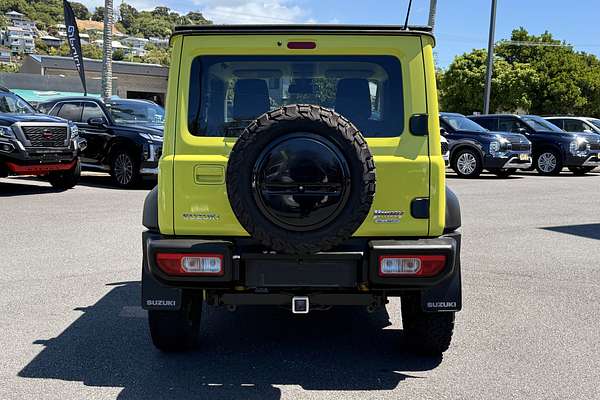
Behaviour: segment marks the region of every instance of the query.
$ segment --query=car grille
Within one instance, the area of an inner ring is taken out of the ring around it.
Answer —
[[[600,150],[600,143],[590,143],[590,150],[595,151],[596,151]]]
[[[529,151],[531,150],[531,146],[529,143],[523,142],[512,142],[511,145],[511,147],[513,151]]]
[[[449,151],[449,146],[447,142],[441,142],[441,151],[443,155]]]
[[[26,138],[30,143],[30,147],[65,147],[65,143],[68,133],[67,126],[29,126],[22,126],[21,128]]]

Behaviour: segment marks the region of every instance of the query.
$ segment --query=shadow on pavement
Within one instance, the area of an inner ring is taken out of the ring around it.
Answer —
[[[199,351],[185,354],[164,354],[154,349],[148,336],[146,314],[139,307],[140,287],[138,282],[117,283],[109,293],[92,306],[80,310],[84,314],[56,338],[35,341],[46,348],[18,373],[20,377],[79,381],[89,386],[108,387],[123,387],[118,399],[226,399],[233,398],[256,399],[279,399],[282,395],[277,385],[297,385],[306,390],[393,390],[403,380],[416,377],[399,372],[424,371],[433,369],[440,364],[442,358],[422,358],[402,350],[403,343],[402,330],[386,329],[390,324],[386,310],[369,314],[361,308],[340,308],[325,312],[315,312],[303,317],[294,316],[289,311],[273,308],[240,308],[235,314],[219,308],[205,307],[202,326],[202,346]]]
[[[451,173],[447,172],[446,174],[446,178],[449,179],[465,180],[465,181],[469,180],[473,181],[482,180],[508,180],[521,179],[525,176],[521,176],[511,175],[507,177],[498,177],[497,175],[491,174],[487,174],[483,173],[479,176],[475,178],[463,178],[454,173]]]
[[[593,239],[600,240],[600,223],[595,223],[591,224],[571,225],[564,226],[546,227],[540,228],[540,229],[578,236]]]
[[[109,174],[88,174],[84,172],[81,177],[80,182],[77,184],[80,186],[85,186],[97,188],[108,189],[121,190],[114,182]],[[134,187],[129,190],[150,190],[155,187],[157,183],[156,179],[153,179],[144,177],[141,182]]]
[[[17,181],[10,179],[4,179],[0,180],[0,197],[7,197],[31,195],[45,194],[58,193],[64,191],[62,190],[53,188],[49,183],[45,182],[44,185],[28,184],[22,182],[22,178]],[[36,182],[44,182],[37,179]]]

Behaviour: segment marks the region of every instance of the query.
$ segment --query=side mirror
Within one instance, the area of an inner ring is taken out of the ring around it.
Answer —
[[[92,118],[88,119],[87,124],[94,127],[102,127],[102,128],[107,126],[107,121],[102,117],[95,117],[97,118]]]
[[[445,128],[440,128],[440,134],[443,136],[447,135],[448,132],[447,132]]]
[[[528,133],[526,128],[521,127],[517,129],[517,133],[523,134],[527,134]]]

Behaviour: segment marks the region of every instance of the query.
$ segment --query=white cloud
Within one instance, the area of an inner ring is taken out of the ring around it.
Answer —
[[[200,11],[207,18],[218,24],[256,24],[299,23],[316,23],[316,19],[310,18],[311,11],[296,4],[304,2],[303,0],[195,0],[126,0],[126,2],[139,10],[150,10],[158,6],[166,6],[176,11],[184,14],[190,11]],[[104,6],[104,0],[89,0],[85,3],[91,11],[98,6]],[[120,0],[113,0],[116,9],[120,4]]]
[[[308,15],[307,11],[296,5],[291,5],[289,0],[265,0],[261,1],[247,0],[195,0],[194,3],[198,5],[205,16],[209,19],[218,24],[226,23],[231,24],[265,24],[288,23],[299,23],[306,22]]]

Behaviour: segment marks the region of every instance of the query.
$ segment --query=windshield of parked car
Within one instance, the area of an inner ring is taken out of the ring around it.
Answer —
[[[462,115],[455,115],[445,114],[441,115],[441,119],[449,125],[455,130],[461,131],[484,132],[488,130],[475,122]]]
[[[131,101],[127,102],[113,102],[107,105],[115,124],[153,125],[162,125],[164,122],[164,109],[155,103],[143,101]]]
[[[523,116],[522,119],[528,124],[536,131],[544,131],[561,132],[565,132],[561,128],[547,121],[541,117],[535,116]]]
[[[199,136],[237,137],[251,121],[263,114],[286,105],[297,104],[311,104],[333,109],[347,118],[357,126],[366,137],[393,137],[401,135],[404,125],[401,67],[398,58],[389,56],[202,56],[195,59],[192,65],[190,81],[188,123],[190,133]]]
[[[600,129],[600,119],[589,119],[591,120],[587,120],[591,123],[596,127],[599,129]]]
[[[0,94],[0,113],[21,114],[30,114],[35,112],[32,106],[23,99],[13,93],[5,92]]]

